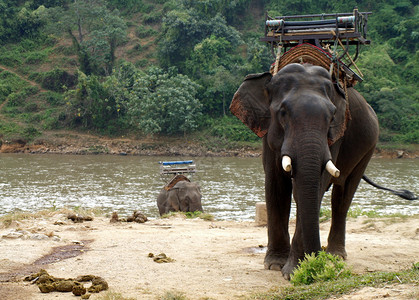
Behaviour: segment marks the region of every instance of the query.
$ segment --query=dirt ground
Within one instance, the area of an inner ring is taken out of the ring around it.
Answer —
[[[110,291],[136,299],[156,299],[170,291],[181,291],[188,299],[242,299],[256,292],[263,292],[290,284],[276,271],[265,270],[263,266],[264,252],[267,241],[266,227],[250,222],[218,221],[208,221],[178,217],[150,220],[145,223],[110,223],[110,218],[100,217],[81,223],[73,223],[63,212],[41,218],[15,221],[8,227],[0,228],[0,299],[78,299],[70,293],[55,292],[43,295],[35,285],[21,280],[27,275],[45,268],[51,276],[70,278],[89,274],[102,277],[108,282]],[[384,219],[369,219],[363,216],[347,221],[347,241],[348,263],[356,273],[376,271],[396,271],[410,268],[412,264],[419,261],[419,219],[414,217],[394,222]],[[365,288],[338,299],[419,299],[418,287],[400,284],[377,288]],[[165,263],[155,263],[148,253],[156,255],[164,253],[175,261]],[[325,245],[330,223],[321,223],[322,244]],[[91,295],[90,299],[100,299],[106,292]]]

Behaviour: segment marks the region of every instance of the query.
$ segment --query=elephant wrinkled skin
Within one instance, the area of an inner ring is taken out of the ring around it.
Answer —
[[[324,68],[307,64],[297,64],[293,63],[286,66],[273,76],[269,73],[249,75],[236,92],[230,110],[251,129],[263,138],[263,163],[265,174],[265,194],[268,217],[268,248],[264,263],[267,269],[281,270],[287,279],[303,257],[305,253],[315,253],[321,250],[319,231],[319,215],[321,200],[326,190],[333,184],[332,199],[332,221],[328,239],[327,252],[346,258],[345,237],[346,215],[357,187],[375,148],[378,137],[378,122],[375,113],[362,96],[354,88],[348,88],[348,101],[334,85],[328,72]],[[296,228],[291,244],[288,228],[291,204],[291,193],[297,205]]]
[[[201,196],[200,188],[198,184],[194,182],[190,182],[189,180],[183,180],[177,182],[174,186],[169,189],[165,187],[161,189],[160,193],[157,199],[157,204],[159,211],[160,215],[166,214],[166,213],[179,211],[186,212],[203,211],[201,200],[202,194]]]

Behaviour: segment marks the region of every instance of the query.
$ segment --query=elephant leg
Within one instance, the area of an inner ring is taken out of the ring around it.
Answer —
[[[265,167],[266,178],[265,189],[268,223],[268,247],[264,262],[265,269],[277,270],[281,270],[288,258],[290,247],[290,239],[288,227],[291,205],[291,179],[282,174],[278,174],[274,167],[275,163],[269,165],[269,170]]]
[[[303,259],[304,257],[303,239],[301,223],[298,216],[297,216],[295,233],[294,234],[288,259],[287,259],[286,263],[281,270],[284,277],[288,280],[290,279],[290,276],[298,265],[299,263],[299,259]]]
[[[347,254],[345,248],[346,221],[347,213],[351,204],[354,195],[361,179],[373,153],[374,149],[371,150],[357,165],[346,179],[344,185],[334,185],[332,193],[332,215],[331,228],[329,234],[328,241],[327,252],[346,258]]]

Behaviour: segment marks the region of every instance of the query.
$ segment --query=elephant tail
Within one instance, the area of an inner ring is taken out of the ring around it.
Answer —
[[[393,190],[379,185],[375,183],[364,174],[362,178],[363,179],[369,184],[379,189],[385,190],[390,192],[404,199],[409,200],[416,200],[419,198],[416,196],[410,191],[404,189],[400,190]]]

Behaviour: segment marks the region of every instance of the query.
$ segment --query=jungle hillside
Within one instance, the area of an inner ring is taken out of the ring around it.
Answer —
[[[419,30],[419,6],[417,0],[238,0],[234,1],[212,0],[24,0],[11,1],[0,0],[0,144],[22,141],[26,143],[40,143],[46,133],[67,131],[111,137],[129,136],[137,139],[148,138],[191,136],[220,143],[237,142],[260,143],[259,138],[232,115],[228,109],[233,95],[247,74],[268,71],[274,59],[268,46],[259,40],[264,34],[265,12],[271,16],[351,12],[356,7],[362,12],[373,12],[368,18],[368,34],[371,44],[362,47],[356,64],[364,75],[364,80],[356,86],[376,112],[380,123],[380,144],[419,145]]]

